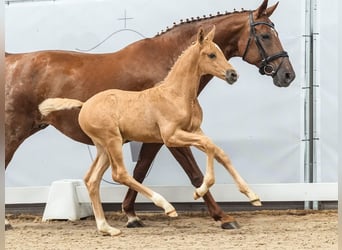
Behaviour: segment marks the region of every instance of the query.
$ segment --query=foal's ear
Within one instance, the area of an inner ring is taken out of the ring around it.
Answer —
[[[216,27],[214,24],[213,27],[209,33],[207,35],[205,39],[211,41],[213,41],[215,34]]]
[[[204,38],[204,31],[202,27],[200,28],[199,29],[197,36],[197,42],[200,44],[202,44],[204,40],[205,36]]]

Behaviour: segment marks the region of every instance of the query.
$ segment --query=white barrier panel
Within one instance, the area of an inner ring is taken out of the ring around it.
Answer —
[[[286,183],[282,184],[251,184],[250,186],[260,197],[263,202],[270,201],[274,202],[279,201],[337,201],[338,197],[338,187],[337,183]],[[46,203],[48,199],[49,191],[50,187],[23,187],[17,188],[9,187],[5,189],[5,204]],[[203,202],[203,200],[193,200],[193,196],[194,188],[189,186],[149,186],[155,191],[160,193],[170,202]],[[232,184],[217,184],[212,187],[211,191],[217,202],[248,202],[247,198],[239,192],[236,186]],[[106,186],[101,188],[101,199],[103,203],[121,203],[127,191],[127,187],[123,186]],[[89,202],[89,198],[88,193],[84,185],[75,186],[77,194],[78,202]],[[151,201],[142,196],[138,194],[137,202],[149,202]]]
[[[49,193],[50,187],[48,186],[31,186],[29,187],[17,187],[5,188],[5,204],[29,204],[40,203],[44,203],[47,201]]]

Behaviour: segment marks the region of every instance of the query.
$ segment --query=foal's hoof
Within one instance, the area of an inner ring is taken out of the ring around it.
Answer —
[[[126,227],[129,228],[136,228],[145,227],[144,223],[140,220],[136,220],[128,222],[127,221]]]
[[[196,200],[200,198],[201,196],[196,192],[198,191],[195,191],[193,196],[194,200]]]
[[[173,210],[171,211],[166,213],[167,216],[172,217],[177,217],[178,215],[176,211],[177,210]]]
[[[224,229],[239,229],[240,227],[240,225],[235,221],[231,222],[226,222],[221,224],[221,228]]]
[[[254,199],[256,200],[252,200],[250,201],[253,206],[262,206],[262,204],[260,200],[261,199]]]
[[[106,230],[99,230],[99,233],[103,235],[104,236],[117,236],[123,233],[122,232],[122,231],[118,229],[111,227],[110,229]]]

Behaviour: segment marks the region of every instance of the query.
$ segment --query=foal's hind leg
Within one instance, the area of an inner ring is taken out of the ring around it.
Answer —
[[[155,205],[156,205],[164,209],[165,213],[166,214],[171,217],[177,216],[175,209],[170,203],[166,201],[166,199],[159,194],[141,184],[128,174],[124,165],[123,158],[122,149],[122,145],[119,140],[114,140],[114,139],[107,143],[107,153],[110,157],[110,164],[112,167],[112,176],[114,181],[121,183],[135,190],[153,201]]]
[[[104,234],[108,234],[113,236],[118,235],[122,232],[120,230],[110,226],[106,221],[100,198],[100,194],[99,192],[101,179],[104,173],[109,166],[109,161],[108,157],[101,147],[97,145],[97,155],[95,160],[86,175],[84,179],[92,204],[93,209],[98,231]]]
[[[163,144],[159,143],[143,143],[139,154],[139,158],[133,172],[133,178],[140,183],[142,183],[146,176],[147,172],[151,165],[153,160]],[[143,227],[144,225],[135,212],[134,205],[137,196],[137,192],[129,187],[122,205],[122,208],[128,218],[127,227],[131,228],[136,227]]]

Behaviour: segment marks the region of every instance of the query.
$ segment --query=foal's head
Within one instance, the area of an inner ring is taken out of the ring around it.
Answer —
[[[231,84],[238,80],[238,75],[236,71],[230,63],[226,59],[223,53],[219,47],[213,42],[215,31],[215,25],[210,32],[204,37],[204,32],[201,27],[199,31],[197,37],[197,44],[200,48],[200,61],[199,65],[201,72],[215,76],[226,81]]]

